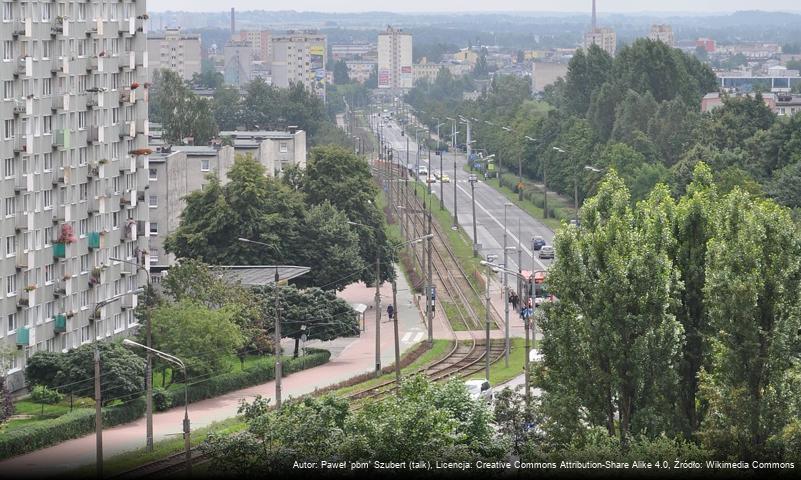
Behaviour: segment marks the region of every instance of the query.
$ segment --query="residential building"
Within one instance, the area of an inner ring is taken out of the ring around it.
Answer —
[[[409,89],[413,87],[413,57],[412,48],[413,42],[411,34],[389,26],[385,32],[381,32],[378,36],[378,87],[386,89]]]
[[[566,77],[569,63],[565,62],[560,63],[554,62],[535,61],[532,65],[532,92],[543,92],[547,86],[551,85],[557,81],[560,77],[562,78]]]
[[[376,53],[376,48],[375,44],[364,42],[365,43],[331,44],[331,54],[333,61],[346,60],[346,61],[375,59]]]
[[[204,188],[209,182],[208,176],[214,173],[223,185],[228,182],[228,174],[238,154],[250,155],[264,165],[268,175],[279,175],[287,165],[306,166],[306,132],[291,127],[286,131],[220,131],[220,138],[228,138],[233,144],[224,146],[219,142],[211,146],[169,146],[156,147],[156,152],[151,155],[148,173],[150,186],[146,193],[146,205],[150,212],[148,260],[156,276],[175,263],[175,256],[165,251],[164,244],[167,236],[179,227],[181,214],[186,204],[184,198],[190,193]]]
[[[449,70],[453,76],[461,76],[469,73],[471,69],[470,64],[452,63],[432,63],[422,62],[413,66],[413,78],[414,83],[424,79],[430,82],[434,81],[441,70],[444,69]]]
[[[776,67],[769,69],[768,73],[758,73],[748,69],[720,72],[715,72],[722,90],[729,91],[750,92],[757,89],[770,92],[791,92],[793,88],[801,83],[801,73],[797,70],[790,70],[783,67]]]
[[[346,61],[349,79],[356,82],[364,84],[377,68],[377,63],[375,62],[359,60]]]
[[[716,50],[716,42],[714,39],[706,38],[699,38],[696,42],[696,47],[700,47],[704,49],[708,53],[714,53]]]
[[[614,56],[616,52],[617,41],[616,32],[610,28],[605,27],[601,28],[596,28],[586,33],[585,32],[583,47],[588,50],[593,44],[598,45],[601,49]]]
[[[652,25],[649,35],[649,39],[653,41],[660,41],[671,47],[675,46],[674,34],[671,26],[662,24],[663,25]]]
[[[125,336],[137,327],[135,291],[145,283],[149,264],[147,256],[148,210],[140,201],[146,193],[148,164],[147,75],[148,63],[146,5],[144,0],[126,0],[110,3],[93,0],[86,2],[4,2],[4,61],[0,65],[3,93],[0,108],[2,120],[0,198],[0,344],[14,350],[6,384],[12,392],[25,387],[23,372],[28,358],[37,351],[61,352],[96,340]],[[142,268],[111,260],[122,257]]]
[[[272,59],[271,63],[272,75],[272,84],[280,88],[287,88],[294,83],[302,83],[307,90],[315,93],[322,98],[325,99],[326,55],[326,36],[310,31],[300,31],[277,35],[272,37]]]
[[[795,115],[801,113],[801,95],[795,95],[788,93],[762,93],[762,97],[766,106],[779,116],[786,116],[790,117]],[[736,98],[746,96],[753,97],[754,93],[740,93],[736,92],[728,94],[721,94],[717,92],[713,92],[704,96],[701,102],[701,111],[705,113],[710,112],[722,106],[726,98]]]
[[[269,62],[272,56],[272,41],[271,43],[272,33],[268,30],[260,30],[256,31],[241,31],[232,36],[232,41],[236,43],[249,43],[254,60],[259,60],[263,62]]]
[[[199,34],[183,34],[179,28],[174,29],[166,29],[163,34],[149,35],[147,39],[147,48],[149,61],[148,77],[150,81],[154,72],[160,69],[170,69],[180,74],[184,80],[191,80],[194,74],[201,72],[201,40]]]
[[[467,48],[463,48],[458,52],[451,55],[452,60],[456,62],[466,63],[474,67],[477,61],[479,57],[478,53]]]
[[[252,62],[253,50],[249,42],[231,42],[224,47],[224,68],[223,73],[225,83],[232,86],[241,87],[247,84],[251,79]]]

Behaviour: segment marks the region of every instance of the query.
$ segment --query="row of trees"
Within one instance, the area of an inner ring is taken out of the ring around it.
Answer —
[[[564,227],[556,236],[556,260],[550,270],[549,287],[560,301],[547,306],[542,320],[544,361],[537,377],[544,392],[542,406],[547,433],[566,445],[592,427],[603,427],[609,436],[618,435],[623,446],[635,436],[680,435],[730,459],[788,459],[801,441],[801,289],[801,241],[788,210],[736,188],[724,195],[714,183],[711,168],[699,162],[685,194],[675,201],[666,185],[660,185],[634,207],[624,181],[612,170],[600,185],[597,196],[588,200],[581,211],[581,228]]]
[[[164,140],[181,145],[188,137],[197,145],[205,145],[220,132],[240,129],[257,130],[283,130],[289,125],[294,125],[307,132],[310,142],[315,145],[330,144],[348,145],[348,139],[335,125],[327,113],[325,104],[321,98],[305,89],[304,84],[293,84],[288,90],[267,85],[261,77],[249,83],[243,93],[238,88],[220,84],[213,71],[205,72],[194,81],[215,91],[211,100],[193,93],[188,84],[174,71],[163,69],[155,72],[151,88],[150,115],[151,121],[162,123]]]
[[[328,290],[339,290],[360,279],[370,284],[376,280],[373,266],[377,255],[381,254],[382,280],[391,280],[393,255],[384,232],[385,219],[375,202],[378,196],[378,189],[372,180],[368,165],[361,158],[340,147],[330,146],[311,149],[306,169],[289,168],[281,179],[266,176],[262,165],[248,156],[237,157],[225,184],[213,177],[207,187],[188,195],[179,228],[167,239],[166,248],[181,258],[192,258],[216,265],[252,265],[293,264],[313,267],[309,273],[292,282],[301,287],[315,286]],[[240,242],[239,237],[271,244],[276,248],[268,248]]]
[[[793,208],[801,207],[801,191],[793,180],[801,168],[797,146],[801,133],[801,118],[783,119],[773,114],[760,97],[726,99],[724,106],[708,114],[701,114],[699,106],[703,94],[718,90],[713,72],[697,60],[659,42],[641,39],[622,49],[614,59],[598,47],[577,51],[570,63],[566,77],[547,89],[544,103],[531,100],[528,81],[507,77],[496,77],[487,91],[477,101],[460,101],[455,88],[451,95],[438,99],[431,86],[414,88],[406,98],[416,108],[427,113],[419,116],[427,125],[435,126],[433,118],[460,115],[480,119],[472,125],[476,146],[498,154],[504,165],[512,167],[521,157],[524,172],[529,178],[541,179],[547,166],[549,187],[571,196],[577,180],[581,198],[594,194],[601,176],[584,169],[585,165],[617,169],[630,189],[635,200],[645,198],[657,182],[669,183],[675,196],[683,193],[695,164],[702,160],[712,167],[720,188],[727,192],[737,185],[751,193],[768,195]],[[511,126],[513,134],[502,130],[499,125]],[[567,151],[564,156],[554,150],[555,145]],[[525,141],[524,136],[539,139],[536,143]]]

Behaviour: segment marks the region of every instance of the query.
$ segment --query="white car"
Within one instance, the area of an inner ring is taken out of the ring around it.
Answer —
[[[422,177],[423,176],[428,176],[428,171],[427,167],[423,166],[420,166],[418,169],[418,175]]]
[[[484,400],[487,404],[491,404],[494,400],[494,393],[490,384],[487,380],[469,380],[464,383],[472,400]]]

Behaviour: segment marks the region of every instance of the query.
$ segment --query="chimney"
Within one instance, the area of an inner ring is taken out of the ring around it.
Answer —
[[[298,128],[298,126],[297,126],[292,125],[287,127],[290,134],[293,135],[297,132]]]
[[[596,0],[593,0],[592,7],[592,31],[594,32],[597,28],[596,4]]]
[[[235,33],[235,9],[236,8],[232,7],[230,13],[230,21],[231,35],[233,36]]]

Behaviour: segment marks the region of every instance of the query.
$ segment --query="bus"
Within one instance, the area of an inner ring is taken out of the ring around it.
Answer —
[[[523,276],[529,280],[526,287],[526,296],[534,299],[534,304],[538,306],[545,301],[552,301],[556,298],[549,293],[547,283],[547,271],[539,271],[533,272],[524,271]]]

